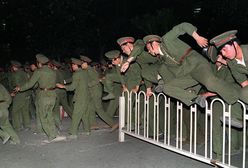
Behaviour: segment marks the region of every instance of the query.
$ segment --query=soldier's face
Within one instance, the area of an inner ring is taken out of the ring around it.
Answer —
[[[146,47],[148,51],[151,55],[155,56],[160,53],[159,52],[158,50],[157,52],[157,45],[156,47],[157,43],[156,45],[153,41],[153,43],[150,43],[146,44]]]
[[[78,65],[77,65],[73,63],[72,62],[71,67],[73,71],[77,71],[78,69]]]
[[[87,69],[88,68],[88,64],[85,62],[81,65],[82,69]]]
[[[127,43],[123,45],[122,44],[121,48],[124,54],[125,53],[126,55],[130,55],[132,50],[133,50],[133,44],[129,43]]]
[[[226,44],[221,50],[221,54],[228,59],[232,60],[233,59],[234,59],[236,55],[236,51],[234,45],[236,44],[229,45],[231,44]]]
[[[117,57],[112,59],[112,63],[113,65],[117,65],[120,64],[120,59],[121,58]]]
[[[31,64],[30,67],[31,71],[35,71],[35,70],[37,67],[33,64]]]

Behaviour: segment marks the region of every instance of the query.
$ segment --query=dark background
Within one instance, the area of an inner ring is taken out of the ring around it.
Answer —
[[[237,35],[242,43],[246,43],[248,39],[248,19],[247,0],[121,0],[39,0],[1,0],[0,9],[0,64],[4,65],[12,59],[16,59],[23,63],[27,61],[33,61],[35,54],[39,52],[43,53],[49,57],[61,60],[72,57],[78,57],[80,53],[88,56],[97,61],[103,60],[105,51],[119,48],[116,43],[116,39],[123,36],[132,36],[136,38],[141,38],[145,35],[150,34],[154,34],[163,35],[175,25],[182,22],[186,21],[191,23],[198,27],[198,33],[203,36],[209,39],[227,30],[236,29],[239,31]],[[201,50],[189,37],[181,37],[192,45],[197,50]]]

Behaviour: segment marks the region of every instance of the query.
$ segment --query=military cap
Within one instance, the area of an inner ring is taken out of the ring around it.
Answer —
[[[237,37],[236,38],[236,33],[239,31],[235,30],[230,30],[232,31],[228,31],[221,34],[215,37],[210,40],[210,44],[211,44],[215,45],[217,49],[221,49],[225,44],[236,39]]]
[[[55,60],[52,60],[52,64],[57,67],[62,67],[62,64],[59,62]]]
[[[157,35],[148,35],[144,37],[143,40],[145,44],[149,43],[154,41],[161,42],[161,37]]]
[[[115,58],[120,56],[120,51],[118,50],[112,50],[107,52],[106,51],[105,55],[107,58],[111,60]]]
[[[81,55],[80,54],[80,59],[84,62],[85,62],[89,63],[93,61],[89,58],[89,57]]]
[[[134,43],[135,39],[132,37],[120,37],[122,38],[117,39],[117,43],[121,46],[124,44],[129,43]]]
[[[19,67],[23,66],[22,65],[20,62],[13,60],[11,60],[10,62],[12,66]]]
[[[45,55],[41,54],[36,54],[36,58],[39,63],[44,64],[48,63],[49,61],[49,60]]]
[[[78,59],[74,58],[71,58],[71,61],[73,64],[80,65],[82,64],[82,61]]]

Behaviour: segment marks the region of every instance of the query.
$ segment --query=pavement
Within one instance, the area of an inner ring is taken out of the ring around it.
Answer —
[[[125,142],[118,142],[118,130],[110,134],[110,129],[93,130],[90,136],[82,133],[82,126],[80,126],[80,134],[76,140],[67,140],[63,142],[51,143],[43,143],[43,141],[47,139],[45,134],[35,134],[32,130],[19,132],[19,134],[21,141],[21,145],[12,145],[8,143],[4,145],[0,143],[0,168],[208,168],[212,166],[206,164],[180,155],[159,147],[137,139],[129,136],[125,136]],[[70,119],[66,118],[63,121],[64,128],[61,132],[62,135],[68,136],[67,131],[70,125]],[[104,124],[99,121],[101,126]]]

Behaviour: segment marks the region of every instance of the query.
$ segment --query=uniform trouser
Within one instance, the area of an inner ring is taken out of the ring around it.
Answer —
[[[103,80],[104,87],[104,91],[108,93],[113,93],[114,91],[114,83],[121,83],[121,81],[120,76],[116,73],[111,73],[107,74],[104,81]]]
[[[70,131],[69,133],[73,135],[77,135],[78,133],[78,128],[81,121],[82,119],[85,132],[90,132],[90,121],[89,114],[90,110],[89,109],[88,110],[89,106],[88,102],[85,102],[75,101],[72,115],[72,121]]]
[[[38,116],[40,119],[41,125],[48,138],[51,139],[55,138],[57,135],[56,127],[55,126],[55,122],[53,116],[53,110],[55,105],[56,97],[56,93],[53,91],[40,91],[37,95],[37,108]]]
[[[55,121],[56,126],[60,126],[61,125],[60,112],[60,105],[61,105],[68,115],[71,117],[72,113],[72,110],[68,103],[67,96],[66,92],[62,91],[63,92],[58,91],[60,92],[55,92],[57,93],[57,97],[54,109],[53,114]]]
[[[38,101],[36,96],[35,102],[36,114],[36,129],[38,132],[42,132],[43,131],[40,118],[40,115],[38,111],[38,102],[37,104]]]
[[[0,119],[0,127],[2,130],[2,134],[0,134],[4,136],[8,135],[12,138],[10,139],[13,140],[13,141],[18,143],[19,141],[20,143],[20,140],[18,136],[11,125],[9,121],[8,114],[9,112],[7,108],[2,108],[1,106],[0,111],[1,116]]]
[[[223,136],[223,125],[221,121],[220,122],[220,118],[223,114],[223,107],[221,103],[219,102],[215,102],[213,106],[213,114],[212,112],[213,118],[213,150],[217,155],[218,159],[221,159],[222,150]],[[234,128],[231,128],[231,150],[237,150],[240,148],[240,144],[241,140],[240,141],[241,135],[241,131]],[[240,118],[241,114],[242,116],[242,111],[241,107],[239,103],[235,103],[234,105],[233,103],[231,110],[232,112],[231,117],[233,118],[235,117]],[[228,127],[226,127],[226,133],[228,133]]]
[[[122,90],[121,85],[116,83],[113,88],[114,90],[115,99],[110,100],[106,111],[110,117],[113,117],[117,110],[118,110],[119,104],[119,98],[121,95]]]
[[[30,128],[31,126],[30,115],[29,110],[29,106],[30,96],[26,96],[26,97],[23,96],[19,97],[18,95],[13,99],[12,112],[12,123],[15,130],[19,130],[21,129],[22,121],[23,123],[24,128]]]
[[[29,104],[30,102],[29,106],[30,114],[32,119],[35,119],[36,117],[36,112],[35,101],[36,97],[35,99],[35,94],[33,93],[30,95],[30,99]]]
[[[0,136],[2,139],[3,141],[7,136],[8,138],[9,134],[5,132],[0,129]]]
[[[110,126],[112,127],[114,125],[114,121],[113,120],[104,110],[102,103],[102,98],[101,100],[102,95],[102,91],[100,85],[96,85],[94,86],[88,89],[90,89],[91,100],[90,103],[94,108],[96,110],[94,110],[102,120]]]
[[[167,80],[165,80],[164,92],[170,96],[171,96],[181,101],[187,105],[189,106],[193,103],[190,101],[198,96],[195,93],[187,91],[186,89],[193,86],[197,85],[199,83],[205,86],[209,91],[218,93],[228,104],[232,104],[236,102],[238,100],[239,96],[239,92],[230,84],[216,77],[213,73],[208,62],[199,54],[195,52],[193,52],[184,60],[183,64],[176,68],[177,70],[173,69],[175,76],[176,74],[176,78]]]
[[[204,128],[202,127],[202,123],[205,123],[204,120],[205,115],[200,111],[198,109],[196,116],[196,128],[197,126],[196,133],[197,137],[196,138],[197,142],[195,143],[203,143],[204,141]],[[190,140],[190,108],[184,106],[183,109],[183,127],[182,125],[183,133],[183,137],[188,140]],[[195,118],[192,118],[192,135],[194,135],[194,126]],[[193,115],[192,117],[194,117]],[[194,141],[194,138],[193,139]]]

